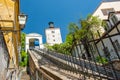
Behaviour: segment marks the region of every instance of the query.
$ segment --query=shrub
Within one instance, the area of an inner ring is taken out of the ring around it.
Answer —
[[[21,60],[19,64],[19,65],[23,67],[27,66],[28,58],[28,56],[26,52],[25,51],[21,51]]]
[[[104,64],[108,63],[108,62],[107,58],[99,56],[97,56],[96,59],[97,62],[100,63]]]

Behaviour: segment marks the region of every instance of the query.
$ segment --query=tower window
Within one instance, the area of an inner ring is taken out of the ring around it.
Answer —
[[[55,31],[51,31],[51,33],[55,33]]]
[[[52,40],[55,42],[55,39]]]

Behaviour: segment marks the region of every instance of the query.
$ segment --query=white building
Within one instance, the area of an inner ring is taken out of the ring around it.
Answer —
[[[49,28],[45,29],[46,41],[47,44],[51,45],[58,44],[62,43],[62,39],[61,35],[60,28],[56,28],[54,27],[54,23],[53,22],[49,22]]]
[[[98,16],[101,20],[105,20],[109,18],[108,17],[109,12],[113,12],[120,11],[120,0],[103,0],[97,8],[93,13],[92,15],[94,16]],[[103,27],[100,26],[99,31],[101,34],[102,35],[105,31],[103,28]]]
[[[120,35],[116,35],[114,34],[118,34],[120,30],[120,22],[119,24],[120,18],[120,0],[108,0],[101,2],[101,3],[98,7],[93,14],[93,16],[99,16],[100,19],[108,21],[107,22],[108,27],[107,28],[106,26],[107,30],[106,32],[103,28],[104,33],[102,37],[101,35],[102,39],[104,37],[107,37],[109,34],[111,37],[109,38],[105,38],[100,41],[97,42],[97,46],[101,55],[105,57],[107,57],[109,55],[112,60],[118,58],[117,56],[119,55],[115,55],[118,53],[120,56],[120,49],[119,51],[120,45]],[[111,38],[111,39],[113,43],[117,49],[117,53],[116,52],[110,40],[110,38]],[[105,47],[104,49],[102,42],[103,41]],[[109,54],[106,53],[107,50]],[[117,25],[118,31],[116,28]],[[115,35],[113,36],[110,35]]]
[[[104,39],[102,39],[102,41],[98,41],[97,44],[98,48],[99,46],[99,51],[101,55],[107,57],[109,55],[112,60],[115,59],[119,58],[117,57],[120,56],[120,33],[119,35],[120,31],[120,12],[110,12],[107,20],[105,21],[107,22],[106,31],[103,35],[103,36],[100,37]],[[104,45],[104,47],[102,43],[102,42],[103,40]],[[116,47],[116,51],[115,49]]]
[[[26,43],[25,48],[27,53],[28,48],[29,49],[33,49],[34,48],[43,49],[44,47],[42,41],[42,35],[35,33],[30,33],[26,35]],[[36,46],[35,47],[35,42],[36,40],[38,45]]]
[[[108,16],[109,12],[113,12],[120,11],[120,0],[104,0],[104,2],[103,0],[94,12],[93,11],[93,16],[99,16],[99,18],[103,20],[108,19]]]

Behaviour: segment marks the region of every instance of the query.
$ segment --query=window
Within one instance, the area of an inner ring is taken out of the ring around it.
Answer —
[[[111,27],[113,25],[109,22],[111,21],[106,21],[105,26],[106,27],[104,27],[107,32]]]
[[[114,43],[115,47],[119,52],[120,50],[120,44],[117,39],[116,41],[115,39]]]
[[[114,24],[116,24],[118,21],[117,17],[114,15],[113,15],[111,19]]]
[[[106,31],[109,30],[109,22],[107,21],[106,20],[104,28]]]
[[[51,31],[51,33],[55,33],[55,31]]]
[[[55,37],[55,35],[51,35],[54,37]]]
[[[102,12],[104,16],[108,15],[110,11],[111,12],[114,12],[115,11],[114,8],[107,8],[105,9],[101,9]]]
[[[55,42],[55,39],[52,40]]]

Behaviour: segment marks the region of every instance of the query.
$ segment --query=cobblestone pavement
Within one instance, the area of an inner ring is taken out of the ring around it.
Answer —
[[[28,75],[26,71],[25,71],[23,72],[22,73],[21,80],[30,80],[30,76]]]

